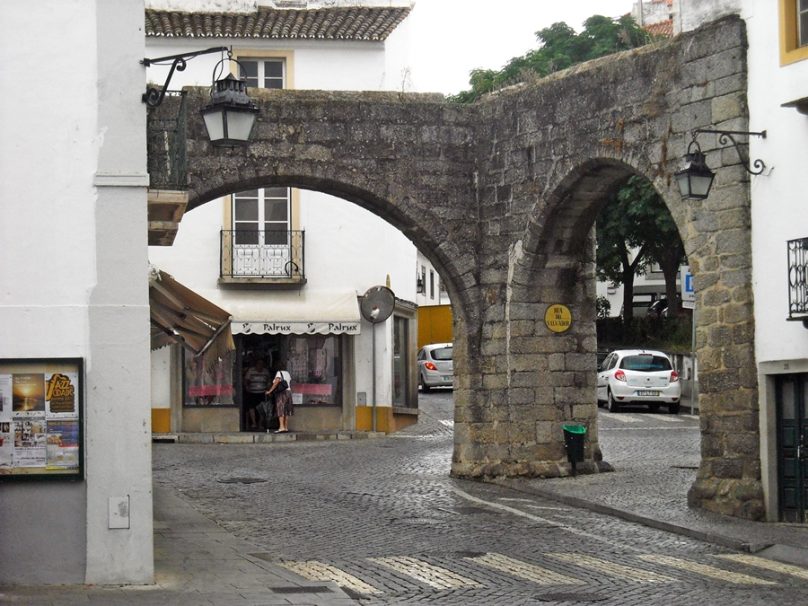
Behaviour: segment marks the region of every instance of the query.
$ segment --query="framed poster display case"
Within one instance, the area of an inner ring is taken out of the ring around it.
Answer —
[[[0,481],[33,480],[84,480],[83,413],[84,366],[82,358],[0,359]]]

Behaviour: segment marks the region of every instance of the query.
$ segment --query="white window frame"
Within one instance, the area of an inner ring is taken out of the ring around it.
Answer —
[[[239,57],[238,61],[242,66],[255,65],[256,69],[256,78],[248,77],[242,72],[241,76],[246,77],[248,88],[277,89],[283,89],[287,88],[287,75],[286,62],[285,58],[261,57],[248,57],[243,58]],[[281,76],[267,76],[266,71],[267,63],[280,64],[281,68]],[[280,86],[266,86],[267,82],[280,83]]]

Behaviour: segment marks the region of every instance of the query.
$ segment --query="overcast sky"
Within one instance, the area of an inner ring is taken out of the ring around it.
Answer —
[[[631,11],[633,0],[415,0],[415,7],[411,15],[411,39],[413,63],[413,82],[416,90],[452,94],[468,89],[469,73],[475,68],[500,69],[514,56],[518,56],[538,47],[535,32],[562,20],[580,32],[584,20],[595,14],[618,17]]]

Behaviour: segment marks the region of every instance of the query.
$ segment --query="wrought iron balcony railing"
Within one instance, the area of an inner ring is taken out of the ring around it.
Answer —
[[[167,91],[163,106],[158,109],[150,108],[148,116],[148,169],[150,176],[150,188],[158,190],[188,190],[186,127],[187,115],[185,93],[180,91]]]
[[[788,261],[789,301],[789,320],[808,320],[808,237],[787,241]]]
[[[270,283],[305,283],[304,250],[304,230],[270,230],[222,230],[220,241],[220,277],[225,280],[240,281],[260,281]]]

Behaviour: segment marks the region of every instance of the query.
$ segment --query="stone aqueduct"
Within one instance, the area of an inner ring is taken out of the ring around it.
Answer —
[[[451,472],[462,477],[556,476],[568,473],[561,425],[576,421],[589,427],[586,460],[579,470],[597,472],[600,458],[595,399],[596,338],[593,221],[607,194],[631,174],[647,177],[661,194],[678,226],[695,278],[697,297],[697,345],[700,370],[702,462],[688,499],[694,505],[745,518],[762,518],[751,268],[749,190],[747,176],[736,155],[705,149],[718,177],[708,200],[682,202],[672,180],[695,127],[746,129],[746,41],[743,21],[729,17],[668,42],[597,60],[532,83],[500,92],[472,105],[460,106],[433,95],[307,91],[249,91],[262,109],[253,143],[245,149],[219,150],[210,147],[197,109],[207,102],[207,90],[192,89],[187,93],[189,209],[231,192],[262,186],[289,185],[326,192],[354,202],[395,225],[432,259],[449,288],[455,312],[455,444]],[[573,325],[566,333],[551,333],[543,322],[547,305],[563,302],[573,310]],[[150,168],[153,184],[165,166],[160,153],[150,150]]]

